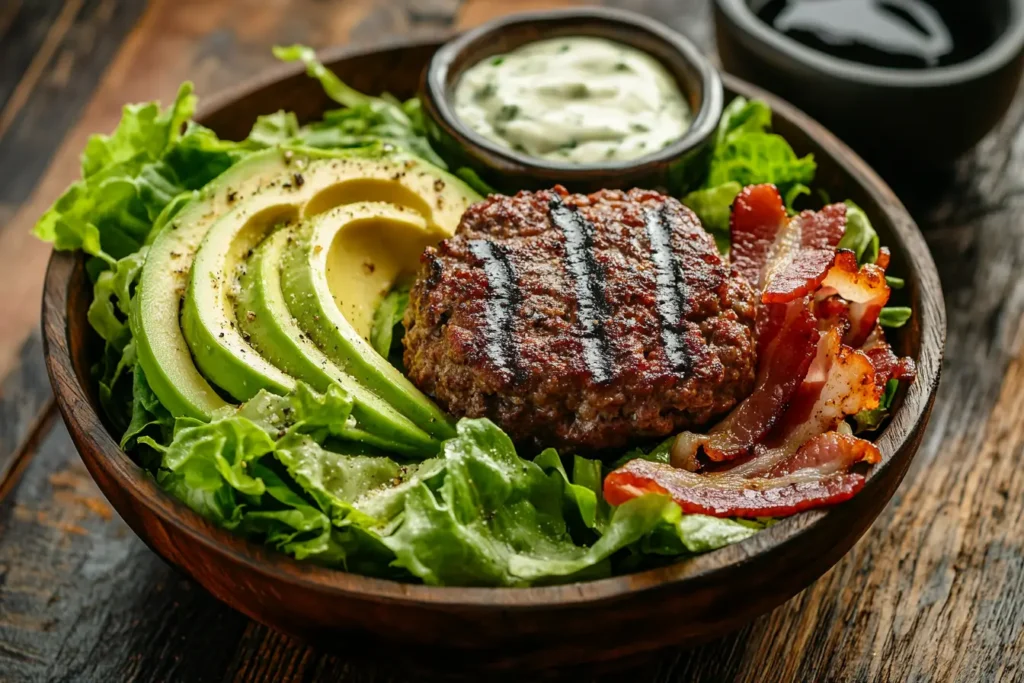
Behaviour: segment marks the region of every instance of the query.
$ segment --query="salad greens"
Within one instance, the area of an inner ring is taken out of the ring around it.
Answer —
[[[401,368],[402,347],[401,343],[404,330],[402,319],[409,302],[409,289],[408,284],[393,288],[384,298],[375,311],[370,339],[371,344],[376,352],[387,359],[395,366]]]
[[[771,523],[686,515],[665,496],[645,495],[614,509],[602,498],[602,480],[611,465],[578,456],[567,460],[551,449],[530,460],[517,454],[509,437],[488,420],[462,420],[436,456],[421,462],[403,462],[369,445],[351,418],[352,398],[336,384],[322,394],[301,383],[287,397],[264,393],[207,421],[173,417],[155,396],[136,358],[130,314],[137,281],[153,237],[212,180],[248,155],[275,146],[357,150],[368,155],[388,155],[395,149],[447,168],[426,140],[420,101],[368,96],[349,87],[318,62],[309,47],[275,48],[278,58],[301,61],[341,108],[326,112],[322,120],[300,126],[295,114],[283,111],[258,118],[246,140],[230,142],[191,120],[197,102],[191,84],[185,83],[168,109],[153,103],[126,106],[115,132],[91,138],[82,156],[82,177],[40,218],[34,233],[59,249],[89,253],[94,295],[87,318],[105,345],[94,371],[102,407],[123,445],[167,492],[213,522],[301,559],[365,574],[442,585],[523,586],[606,576],[713,549],[745,539]],[[689,174],[699,179],[679,192],[726,249],[730,206],[743,184],[773,182],[781,189],[790,208],[814,180],[815,162],[811,156],[799,157],[782,137],[770,132],[771,112],[765,103],[737,98],[727,107],[707,157]],[[408,303],[408,289],[397,288],[385,297],[373,320],[371,344],[382,355],[401,363],[402,316]],[[878,257],[878,237],[863,211],[851,204],[845,245],[867,263]],[[878,428],[896,389],[891,385],[879,410],[857,416],[862,429]],[[637,449],[623,456],[667,460],[671,440],[646,453]],[[894,326],[905,323],[909,309],[890,308],[883,313],[883,324]],[[458,169],[455,173],[483,191],[489,189],[470,170]]]
[[[811,193],[808,186],[813,180],[817,166],[811,154],[799,158],[787,141],[779,135],[770,132],[772,112],[764,102],[737,97],[725,108],[711,144],[709,160],[703,174],[690,174],[702,178],[699,187],[684,195],[682,201],[698,215],[704,225],[716,238],[721,246],[728,246],[729,220],[732,202],[744,186],[753,184],[774,183],[791,209],[797,197]]]

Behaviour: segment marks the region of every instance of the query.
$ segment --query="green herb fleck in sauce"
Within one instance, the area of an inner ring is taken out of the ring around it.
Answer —
[[[612,41],[587,36],[533,42],[506,54],[494,56],[469,68],[457,82],[454,98],[455,111],[465,124],[494,143],[540,159],[553,159],[565,163],[588,164],[628,160],[664,148],[680,138],[691,124],[691,113],[680,87],[662,64],[648,54]]]

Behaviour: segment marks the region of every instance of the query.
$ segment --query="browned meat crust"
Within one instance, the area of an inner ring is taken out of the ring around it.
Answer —
[[[405,317],[404,362],[410,379],[455,416],[490,417],[521,445],[591,451],[620,447],[636,440],[660,437],[702,424],[727,411],[751,390],[755,374],[754,295],[748,283],[732,276],[696,216],[676,200],[651,191],[602,191],[588,196],[571,195],[558,186],[554,190],[488,198],[467,210],[454,237],[425,252]]]

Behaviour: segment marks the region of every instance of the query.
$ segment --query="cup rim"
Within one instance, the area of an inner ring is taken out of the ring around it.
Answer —
[[[802,44],[774,29],[760,19],[750,7],[748,0],[714,0],[718,9],[735,29],[768,50],[796,61],[804,67],[852,82],[884,87],[923,88],[945,86],[973,81],[1001,68],[1018,56],[1024,46],[1024,0],[1006,0],[1009,13],[1008,24],[996,40],[978,55],[959,63],[927,69],[892,68],[863,64],[833,56]]]
[[[681,34],[647,17],[630,11],[606,8],[589,7],[518,13],[493,20],[463,33],[442,46],[430,59],[424,77],[425,100],[441,124],[455,134],[461,144],[474,146],[499,163],[550,174],[555,173],[568,176],[598,172],[623,172],[655,166],[672,161],[703,144],[715,131],[722,113],[724,97],[720,75],[711,62],[692,41]],[[452,64],[459,55],[482,39],[520,25],[553,26],[570,19],[595,19],[624,25],[648,33],[670,48],[697,73],[702,85],[701,101],[688,129],[678,140],[658,151],[632,159],[608,163],[578,164],[554,162],[534,157],[497,144],[481,135],[467,125],[457,116],[451,104],[449,83]]]

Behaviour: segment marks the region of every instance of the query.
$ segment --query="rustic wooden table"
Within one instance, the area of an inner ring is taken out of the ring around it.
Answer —
[[[140,542],[110,508],[88,476],[56,412],[43,367],[38,322],[41,283],[49,249],[28,236],[31,224],[77,173],[77,156],[89,133],[113,128],[123,102],[169,97],[186,77],[208,94],[270,66],[270,45],[302,41],[318,47],[347,42],[368,44],[390,35],[429,35],[475,24],[500,13],[570,2],[418,0],[5,0],[0,5],[0,465],[0,681],[381,681],[408,678],[387,669],[320,652],[248,620],[175,573]],[[939,264],[948,306],[949,329],[944,381],[924,445],[898,494],[861,542],[834,569],[796,598],[734,634],[695,650],[664,654],[628,675],[633,681],[931,680],[1024,681],[1024,424],[1024,219],[1024,90],[1003,124],[950,172],[901,181],[897,187],[923,229]],[[648,13],[712,49],[711,19],[707,0],[621,0],[613,4]]]

